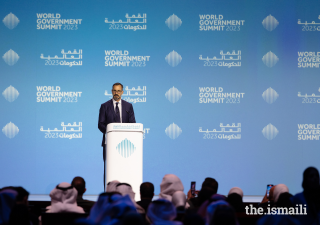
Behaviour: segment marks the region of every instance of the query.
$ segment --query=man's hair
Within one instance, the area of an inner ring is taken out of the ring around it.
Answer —
[[[118,83],[114,83],[112,87],[112,90],[114,86],[119,85],[122,87],[122,91],[123,89],[123,85],[121,83],[117,82]]]
[[[85,190],[85,180],[81,177],[77,176],[79,177],[75,177],[72,181],[71,185],[78,191],[78,196],[82,196],[84,194]]]
[[[4,188],[0,189],[0,191],[5,190],[12,189],[10,190],[14,190],[19,194],[17,195],[15,200],[18,202],[23,201],[26,196],[28,197],[29,196],[29,192],[24,189],[23,187],[19,186],[20,187],[10,186],[5,186],[7,187],[2,187]]]
[[[150,198],[152,199],[154,195],[154,185],[152,183],[148,182],[145,182],[140,185],[140,190],[141,198]]]
[[[20,201],[19,202],[24,200],[25,196],[26,197],[28,198],[29,194],[30,193],[23,188],[24,187],[18,186],[20,187],[15,187],[15,189],[18,193],[17,198],[16,196],[16,201]]]
[[[214,190],[216,194],[218,190],[218,183],[215,179],[208,177],[207,177],[202,184],[202,188],[207,187],[208,187]]]

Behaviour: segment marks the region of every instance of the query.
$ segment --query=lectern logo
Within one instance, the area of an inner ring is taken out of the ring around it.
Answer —
[[[165,97],[172,103],[176,103],[182,96],[182,94],[177,88],[173,87],[171,88],[165,93]]]
[[[174,140],[175,139],[179,137],[179,136],[182,132],[181,128],[177,125],[173,123],[167,127],[165,131],[166,135],[172,139]]]
[[[178,29],[181,25],[182,24],[182,20],[180,18],[173,14],[173,15],[170,16],[165,22],[168,27],[172,30],[174,31]]]
[[[127,139],[125,139],[119,143],[116,147],[116,149],[121,156],[125,158],[129,158],[136,150],[136,147],[133,145],[134,144]]]
[[[262,132],[265,138],[268,138],[266,139],[271,140],[275,138],[279,132],[275,126],[274,127],[271,123],[269,124],[265,127],[263,128]]]
[[[265,91],[263,92],[262,96],[265,101],[270,104],[274,103],[277,99],[279,96],[277,92],[270,87]]]
[[[11,13],[7,15],[3,20],[4,25],[8,28],[10,29],[14,29],[18,24],[20,22],[19,19],[13,14]]]
[[[3,59],[8,65],[13,66],[19,59],[19,55],[12,50],[11,49],[3,55]]]
[[[2,94],[7,101],[11,102],[15,101],[18,97],[19,96],[19,92],[13,87],[10,85],[9,87],[4,90]]]
[[[278,25],[279,23],[271,14],[265,18],[262,22],[262,24],[266,30],[270,31],[274,30]]]
[[[180,56],[177,52],[175,52],[174,50],[168,54],[165,58],[166,62],[171,66],[174,67],[178,65],[182,60],[181,54]]]
[[[279,59],[275,54],[270,51],[265,55],[263,56],[262,60],[266,66],[271,67],[273,67],[279,60]]]
[[[9,123],[4,127],[3,126],[2,132],[9,138],[14,138],[19,132],[19,130],[17,126],[11,122]]]

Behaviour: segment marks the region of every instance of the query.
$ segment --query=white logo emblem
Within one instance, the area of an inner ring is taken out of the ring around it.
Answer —
[[[181,26],[182,22],[180,18],[173,14],[173,15],[170,16],[165,22],[168,27],[172,30],[174,31],[178,29]]]
[[[270,87],[265,91],[263,92],[262,96],[265,101],[270,104],[274,103],[277,99],[279,96],[277,92]]]
[[[3,55],[3,58],[6,63],[11,66],[13,66],[19,59],[19,55],[12,50],[11,49]]]
[[[19,20],[14,14],[11,13],[7,15],[3,20],[3,22],[7,28],[12,29],[13,29],[17,26],[20,21]]]
[[[267,16],[262,22],[262,24],[266,30],[271,31],[273,30],[278,26],[279,22],[271,15]]]
[[[124,140],[119,143],[116,147],[116,148],[118,152],[122,157],[127,158],[131,156],[136,150],[136,148],[133,143],[129,140],[125,138]]]
[[[19,94],[19,93],[15,88],[10,85],[9,87],[4,90],[2,94],[7,101],[12,102],[18,98]]]
[[[273,67],[279,60],[277,56],[273,53],[270,51],[265,55],[263,56],[262,60],[266,66],[271,67]]]
[[[266,139],[271,140],[275,138],[279,132],[275,126],[274,127],[271,123],[269,124],[265,127],[263,128],[262,132],[265,138],[268,138]]]
[[[17,126],[11,122],[9,123],[4,127],[3,127],[2,131],[8,138],[12,138],[16,136],[19,132],[19,130]]]
[[[165,97],[172,103],[176,103],[182,96],[182,94],[177,88],[173,87],[171,88],[165,93]]]
[[[179,126],[173,123],[167,127],[165,131],[166,135],[172,139],[175,139],[179,137],[179,136],[182,132],[181,128],[179,128]]]
[[[173,50],[173,51],[168,54],[165,58],[165,59],[170,66],[174,67],[178,65],[182,60],[182,58],[178,53]]]

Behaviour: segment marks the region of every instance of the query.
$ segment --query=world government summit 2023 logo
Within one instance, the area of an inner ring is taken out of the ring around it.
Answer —
[[[136,150],[136,148],[132,142],[126,138],[120,142],[116,147],[116,149],[120,155],[124,158],[129,158]]]
[[[11,139],[12,138],[13,138],[19,133],[19,129],[14,123],[10,122],[11,123],[5,124],[7,125],[3,127],[2,131],[4,134],[6,136]]]
[[[8,28],[10,29],[14,29],[19,23],[20,22],[18,18],[18,16],[17,18],[14,14],[10,13],[3,19],[3,21],[4,25]]]

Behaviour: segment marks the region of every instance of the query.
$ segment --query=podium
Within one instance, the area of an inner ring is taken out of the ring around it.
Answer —
[[[133,190],[136,194],[135,196],[136,201],[140,199],[139,195],[140,191],[140,186],[143,181],[143,124],[139,123],[111,123],[107,125],[106,142],[107,149],[106,160],[106,185],[107,187],[107,183],[113,180],[117,180],[123,183],[127,183],[131,185]]]

